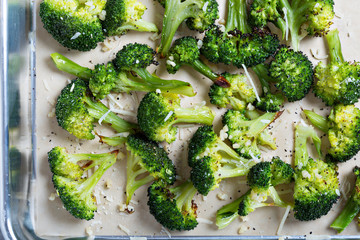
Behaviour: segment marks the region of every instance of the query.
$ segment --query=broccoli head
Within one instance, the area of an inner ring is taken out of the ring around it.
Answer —
[[[75,0],[63,1],[65,0],[44,0],[40,5],[40,16],[45,28],[53,37],[58,42],[65,47],[82,51],[87,51],[96,48],[98,42],[102,42],[105,38],[102,30],[102,26],[98,16],[102,11],[106,4],[106,0],[97,0],[90,2],[93,4],[85,4],[88,3]]]
[[[165,8],[160,47],[159,45],[158,51],[163,57],[167,56],[174,36],[181,23],[186,20],[186,23],[190,29],[195,30],[202,32],[208,29],[215,21],[218,17],[218,4],[216,0],[165,0],[164,3]]]
[[[275,86],[285,95],[290,102],[301,100],[309,92],[311,87],[313,83],[313,68],[312,64],[309,60],[306,55],[299,51],[296,52],[292,50],[285,46],[284,46],[279,49],[270,65],[270,70],[269,68],[270,75],[276,82]]]
[[[107,0],[105,8],[106,16],[102,23],[104,34],[108,36],[112,36],[125,34],[129,30],[133,30],[143,32],[158,32],[156,25],[150,22],[143,20],[142,17],[147,7],[140,2],[136,0]]]
[[[206,195],[211,191],[218,187],[222,179],[246,175],[251,167],[254,163],[253,161],[242,158],[231,148],[227,145],[216,135],[211,126],[201,126],[195,133],[191,139],[189,144],[188,163],[191,168],[191,179],[195,187],[201,195]]]
[[[315,77],[317,80],[314,87],[314,91],[315,95],[323,100],[327,106],[332,106],[339,104],[343,104],[347,105],[356,103],[360,95],[360,64],[357,62],[352,63],[344,61],[342,53],[338,29],[336,29],[329,32],[326,37],[329,49],[330,61],[327,65],[321,62],[315,67]]]
[[[74,217],[82,219],[90,220],[94,218],[94,213],[97,209],[95,202],[96,200],[92,193],[94,188],[105,172],[109,168],[117,161],[118,150],[109,153],[97,154],[68,154],[64,148],[60,147],[54,147],[48,154],[48,158],[51,170],[53,174],[52,180],[55,188],[67,211],[69,211]],[[98,169],[89,177],[83,177],[85,171],[98,165]],[[87,160],[87,163],[82,162]],[[79,165],[81,161],[82,165]]]
[[[190,181],[188,181],[176,187],[166,187],[163,183],[159,182],[154,182],[148,189],[148,205],[151,213],[160,224],[167,228],[171,230],[176,230],[181,231],[194,229],[198,225],[196,212],[197,208],[196,203],[192,200],[197,191],[196,189]]]
[[[335,164],[330,163],[326,163],[320,159],[316,160],[309,157],[307,150],[307,139],[312,137],[316,149],[320,152],[321,141],[312,127],[300,125],[296,125],[295,136],[295,178],[294,197],[295,201],[294,210],[294,214],[295,218],[301,221],[307,221],[314,220],[328,213],[334,204],[338,199],[340,194],[337,167]]]
[[[260,150],[258,146],[260,144],[266,146],[273,146],[272,142],[273,140],[266,143],[263,141],[260,142],[258,139],[261,133],[265,130],[267,126],[282,114],[282,112],[273,113],[269,112],[255,118],[251,119],[245,116],[245,112],[234,110],[229,109],[224,115],[222,121],[224,126],[227,126],[227,131],[228,137],[233,146],[238,154],[239,154],[243,157],[250,159],[259,159],[261,154]]]
[[[58,124],[64,129],[78,138],[83,139],[94,139],[94,135],[92,132],[94,127],[93,125],[96,120],[103,118],[103,122],[110,124],[112,128],[118,132],[134,132],[137,127],[137,125],[127,122],[112,112],[103,104],[99,101],[94,101],[88,93],[88,89],[86,83],[79,79],[75,79],[63,89],[58,97],[55,109],[55,112]]]
[[[340,104],[335,106],[331,111],[329,116],[326,118],[308,110],[304,110],[304,112],[311,122],[318,128],[328,134],[330,146],[326,159],[332,162],[344,162],[350,159],[357,154],[360,149],[360,110],[353,105],[344,105]]]
[[[127,198],[125,204],[129,204],[132,196],[138,188],[155,180],[163,182],[165,184],[173,184],[175,180],[175,169],[174,165],[163,148],[160,148],[157,143],[149,140],[141,134],[127,136],[126,148],[128,152],[127,161],[127,173],[126,194]],[[147,173],[147,175],[143,174]]]
[[[330,226],[330,227],[334,229],[339,233],[341,233],[347,227],[360,211],[360,168],[356,166],[353,170],[353,174],[354,173],[356,177],[355,186],[354,186],[350,197],[347,201],[345,206],[339,215],[333,222]]]
[[[137,115],[138,123],[141,129],[149,139],[156,141],[165,141],[169,143],[175,141],[176,137],[177,129],[173,124],[184,123],[195,123],[211,125],[214,119],[214,115],[211,109],[205,106],[201,107],[187,108],[180,107],[180,99],[178,95],[174,94],[163,94],[152,92],[148,92],[141,101],[139,106]]]

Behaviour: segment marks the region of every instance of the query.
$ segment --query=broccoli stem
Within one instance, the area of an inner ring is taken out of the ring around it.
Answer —
[[[226,164],[218,170],[216,171],[216,175],[218,179],[223,179],[235,177],[238,177],[246,175],[251,167],[251,162],[254,162],[252,161],[242,162],[242,166],[234,168],[233,166],[232,168],[233,163],[230,163],[230,168],[227,167],[227,164]],[[228,163],[227,161],[226,163]]]
[[[128,151],[127,168],[126,173],[127,173],[126,194],[126,204],[128,205],[134,193],[138,188],[155,180],[153,176],[149,175],[146,176],[140,179],[135,179],[137,178],[142,174],[146,173],[148,171],[147,170],[138,165],[140,160],[141,160],[141,157],[137,156],[130,151]]]
[[[248,24],[247,19],[247,17],[246,0],[228,0],[228,14],[225,28],[225,32],[227,32],[232,31],[236,29],[241,31],[244,34],[248,33],[252,30],[251,29]]]
[[[249,130],[247,132],[247,136],[257,136],[261,132],[272,122],[282,113],[273,113],[269,112],[267,113],[266,113],[253,120],[244,122],[244,124],[246,124],[250,125],[249,128]]]
[[[280,207],[286,207],[290,205],[293,208],[292,204],[285,202],[282,200],[274,186],[270,186],[269,189],[269,197],[274,201],[274,205]]]
[[[342,53],[341,44],[339,36],[339,32],[338,29],[333,29],[335,30],[331,30],[326,36],[326,38],[328,45],[330,57],[330,62],[333,63],[343,63],[344,61],[343,55]]]
[[[103,118],[103,122],[110,124],[113,129],[120,133],[122,132],[126,132],[133,133],[135,128],[136,129],[137,129],[137,125],[126,121],[121,118],[114,113],[109,110],[106,106],[99,101],[94,101],[87,96],[84,97],[85,102],[87,105],[87,109],[90,115],[95,118],[99,119],[105,115],[106,115],[104,119]]]
[[[146,21],[142,19],[139,19],[135,21],[130,21],[123,24],[117,29],[119,32],[123,32],[128,30],[132,30],[140,32],[158,32],[158,30],[157,26],[153,23]]]
[[[204,107],[194,108],[183,108],[181,107],[173,109],[176,116],[176,118],[173,124],[180,123],[196,123],[208,125],[211,125],[213,121],[214,117],[212,110],[205,106]]]
[[[153,91],[157,89],[159,89],[170,92],[184,95],[189,96],[196,96],[192,87],[189,83],[177,80],[164,80],[156,76],[151,74],[145,69],[133,69],[134,72],[147,83],[143,83],[147,86],[145,88],[151,91]]]
[[[232,202],[226,205],[225,205],[217,211],[216,218],[216,224],[219,229],[222,229],[229,225],[233,220],[239,216],[238,211],[239,205],[241,201],[243,201],[244,196],[245,196],[250,193],[251,190],[247,190],[249,191],[243,195],[239,198]]]
[[[296,126],[295,137],[295,166],[306,166],[309,158],[307,148],[307,138],[311,137],[313,141],[319,155],[321,156],[321,149],[320,151],[321,144],[321,140],[317,135],[313,128],[309,126],[304,126],[300,124]]]
[[[210,79],[214,82],[218,80],[219,75],[213,72],[211,68],[210,70],[210,67],[203,63],[200,59],[197,59],[193,61],[190,66],[192,66],[195,70],[199,72]]]
[[[312,124],[323,132],[326,133],[327,133],[329,129],[328,122],[327,118],[324,117],[315,113],[315,112],[308,110],[303,110],[303,111]]]
[[[161,42],[158,51],[161,55],[161,57],[167,56],[169,50],[174,36],[178,28],[182,22],[186,19],[191,17],[195,17],[195,13],[197,8],[201,8],[202,6],[198,0],[188,0],[184,1],[176,0],[167,0],[165,4],[165,10],[161,38]]]
[[[230,147],[224,142],[220,140],[219,139],[216,143],[215,151],[219,152],[223,152],[227,154],[231,159],[231,160],[235,160],[242,161],[243,159]],[[222,160],[228,159],[227,158],[227,157],[222,154]]]
[[[127,138],[125,137],[119,136],[111,137],[99,136],[100,138],[100,142],[103,143],[104,143],[110,146],[119,146],[123,144],[127,141]]]
[[[174,199],[176,200],[176,204],[179,209],[182,209],[187,210],[191,209],[192,204],[192,200],[197,191],[195,187],[193,185],[191,181],[187,181],[182,184],[174,188],[172,188],[171,187],[170,192],[175,195]]]
[[[81,66],[62,55],[58,53],[53,53],[52,52],[51,57],[55,64],[58,69],[60,70],[76,76],[80,78],[85,80],[89,80],[91,78],[92,74],[92,73],[91,69],[84,67]]]
[[[263,64],[259,64],[251,68],[254,71],[258,78],[261,84],[264,95],[265,94],[270,92],[270,86],[269,82],[274,82],[275,80],[269,76],[269,72],[265,65]]]
[[[354,196],[352,195],[347,202],[344,208],[339,215],[330,226],[332,228],[338,231],[338,233],[341,233],[351,222],[359,212],[360,210],[360,205],[355,201],[354,200]]]

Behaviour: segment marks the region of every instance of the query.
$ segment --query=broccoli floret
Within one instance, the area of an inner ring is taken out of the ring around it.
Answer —
[[[63,1],[65,0],[44,0],[40,5],[40,16],[45,28],[53,37],[58,42],[65,47],[82,51],[87,51],[96,48],[98,42],[102,42],[105,38],[102,30],[102,26],[98,16],[105,7],[106,1],[104,0],[94,0],[91,5],[75,0]]]
[[[55,110],[56,118],[59,125],[61,127],[78,138],[83,139],[94,139],[95,137],[92,132],[94,127],[94,122],[104,117],[103,122],[110,124],[113,129],[120,133],[123,132],[133,132],[137,129],[137,125],[124,120],[111,111],[103,104],[99,101],[94,101],[88,93],[88,89],[86,83],[79,79],[75,79],[63,89],[57,99]]]
[[[252,159],[258,159],[262,153],[258,147],[259,144],[265,145],[263,142],[259,142],[258,138],[261,132],[265,130],[267,126],[282,114],[282,112],[273,113],[269,112],[252,119],[245,116],[245,112],[229,109],[224,115],[222,119],[223,125],[227,127],[227,134],[230,141],[238,154],[245,158]],[[273,143],[265,144],[269,146],[273,145],[272,144]]]
[[[280,184],[286,184],[292,182],[294,178],[294,171],[290,164],[285,163],[278,157],[273,157],[272,162],[260,162],[250,168],[250,170],[247,176],[248,182],[251,189],[239,198],[218,210],[216,217],[216,224],[219,229],[225,228],[227,226],[238,216],[246,216],[257,208],[267,206],[276,206],[283,207],[292,206],[292,204],[284,202],[279,196],[275,188],[274,187]],[[268,197],[272,198],[274,202],[266,202]]]
[[[352,193],[350,197],[347,201],[345,207],[344,207],[339,215],[330,226],[330,227],[334,229],[339,233],[341,233],[351,222],[360,211],[360,168],[356,166],[353,170],[354,175],[355,174],[356,178],[355,185],[352,190]]]
[[[146,6],[136,0],[107,0],[105,8],[106,16],[102,23],[104,33],[108,36],[112,36],[125,34],[129,30],[133,30],[143,32],[159,32],[155,24],[142,19],[142,16],[146,10]]]
[[[295,202],[294,209],[294,214],[295,218],[301,221],[307,221],[314,220],[328,213],[333,205],[338,199],[340,194],[337,167],[335,164],[330,163],[326,163],[320,159],[316,160],[309,157],[307,150],[307,139],[311,137],[319,154],[320,150],[321,141],[312,127],[306,126],[300,124],[296,126],[295,135],[295,177],[294,198]]]
[[[360,64],[357,62],[352,63],[344,61],[342,53],[338,30],[336,29],[331,31],[327,34],[326,39],[328,44],[330,60],[328,64],[321,62],[315,67],[315,77],[317,80],[313,90],[316,96],[322,99],[326,105],[331,106],[338,104],[343,104],[347,105],[356,103],[360,95]]]
[[[284,46],[279,49],[270,65],[270,70],[269,68],[270,75],[276,82],[275,86],[285,95],[290,102],[301,100],[309,92],[311,87],[313,83],[313,68],[312,64],[309,60],[306,55],[299,51],[296,52],[292,50],[285,46]]]
[[[174,36],[178,28],[183,21],[186,20],[186,23],[190,29],[195,30],[202,32],[208,29],[215,21],[218,17],[218,4],[216,0],[165,0],[163,1],[159,1],[164,3],[165,8],[160,47],[159,45],[158,51],[163,57],[167,56],[169,50]]]
[[[225,108],[229,106],[236,110],[245,110],[248,104],[255,102],[256,96],[253,88],[248,84],[246,75],[225,73],[227,72],[221,74],[227,81],[231,85],[228,87],[223,87],[215,83],[211,86],[209,92],[210,102],[215,105]]]
[[[190,66],[202,74],[210,79],[216,84],[222,87],[229,87],[229,83],[226,78],[221,75],[214,73],[200,58],[200,52],[198,46],[197,40],[193,37],[187,36],[176,40],[170,49],[167,58],[166,64],[168,72],[172,74],[176,73],[182,65],[186,65]]]
[[[156,141],[165,141],[169,143],[176,140],[177,127],[173,126],[174,124],[185,123],[194,123],[210,125],[212,124],[214,117],[212,110],[206,106],[190,108],[184,108],[180,106],[180,99],[178,95],[172,94],[148,92],[141,101],[138,109],[137,118],[140,128],[149,139]]]
[[[248,24],[247,19],[246,0],[228,0],[228,15],[225,30],[223,33],[219,28],[220,27],[214,25],[210,30],[206,32],[201,49],[201,53],[211,62],[218,63],[231,64],[241,69],[243,66],[250,67],[264,62],[269,57],[274,54],[279,45],[279,40],[277,36],[264,29],[253,28]]]
[[[191,139],[189,144],[188,163],[191,168],[191,179],[195,187],[201,195],[206,195],[211,191],[218,187],[222,179],[246,175],[253,164],[254,166],[254,161],[242,158],[230,147],[227,145],[216,135],[211,126],[201,126],[195,133]]]
[[[138,188],[155,180],[157,180],[170,185],[174,183],[176,174],[174,165],[163,148],[160,148],[157,143],[149,140],[142,135],[138,134],[128,136],[126,146],[128,152],[127,161],[127,167],[126,200],[126,204],[129,204],[133,194]],[[144,176],[144,172],[149,174]]]
[[[300,42],[306,35],[315,36],[323,36],[328,32],[334,16],[334,0],[291,0],[291,4],[288,0],[254,0],[251,6],[251,14],[252,22],[261,27],[265,26],[269,22],[273,23],[282,31],[283,37],[287,39],[288,30],[291,36],[291,43],[294,50],[298,52]]]
[[[150,74],[144,69],[140,70],[141,73],[140,78],[133,76],[132,72],[126,70],[122,71],[117,71],[114,66],[114,64],[110,62],[106,64],[97,64],[93,70],[81,66],[60,54],[54,52],[51,56],[57,68],[62,71],[72,74],[84,80],[89,81],[89,87],[95,97],[99,99],[102,99],[112,91],[117,92],[143,91],[145,92],[154,91],[157,89],[166,92],[176,93],[188,96],[194,96],[195,94],[192,87],[189,83],[177,80],[164,80]],[[147,57],[147,63],[151,64],[154,60],[154,54],[150,54],[145,56],[145,60]]]
[[[332,162],[344,162],[350,159],[357,154],[360,149],[360,110],[353,105],[347,105],[345,106],[340,104],[335,106],[331,111],[330,115],[326,118],[308,110],[304,110],[304,112],[314,126],[318,128],[329,135],[330,146],[326,159]]]
[[[261,84],[263,92],[262,91],[262,96],[260,97],[260,101],[257,101],[255,106],[258,109],[265,112],[275,112],[279,111],[285,100],[282,94],[280,93],[274,93],[276,94],[271,93],[270,85],[269,83],[274,81],[269,75],[269,65],[265,64],[260,64],[258,65],[257,65],[252,68],[255,73],[257,76]]]
[[[166,187],[163,183],[159,182],[154,182],[148,189],[148,204],[150,212],[160,224],[167,228],[171,230],[176,230],[181,231],[194,229],[198,225],[196,212],[197,208],[196,203],[192,200],[197,191],[196,189],[190,181],[187,181],[176,187]]]
[[[53,174],[52,180],[55,188],[66,209],[76,218],[90,220],[94,218],[94,212],[97,210],[95,197],[92,195],[92,191],[107,169],[111,167],[116,161],[118,153],[118,150],[109,153],[97,154],[68,154],[65,148],[59,147],[54,147],[48,154],[48,158],[51,170]],[[85,171],[96,166],[100,167],[89,177],[82,177],[84,172]],[[89,162],[84,164],[84,160]],[[78,164],[82,162],[82,167]]]

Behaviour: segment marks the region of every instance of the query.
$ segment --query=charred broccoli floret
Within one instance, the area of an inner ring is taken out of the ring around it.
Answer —
[[[342,104],[347,105],[356,103],[360,95],[360,64],[357,62],[351,63],[344,60],[342,53],[338,30],[336,29],[329,32],[326,37],[329,49],[330,62],[327,65],[321,62],[315,67],[315,77],[317,81],[314,87],[314,91],[315,95],[323,100],[327,106],[332,106],[338,104]]]
[[[331,111],[330,115],[326,118],[308,110],[304,110],[304,112],[313,125],[328,134],[329,139],[330,143],[330,148],[327,155],[326,154],[326,159],[332,162],[344,162],[350,159],[357,154],[360,149],[360,110],[353,105],[336,105]]]
[[[353,170],[353,171],[356,177],[355,185],[353,188],[352,193],[350,197],[347,201],[345,206],[339,215],[330,226],[330,227],[334,229],[340,233],[346,228],[360,211],[360,168],[356,166]]]
[[[160,47],[159,45],[158,51],[163,57],[167,56],[169,50],[174,36],[178,28],[182,22],[186,20],[187,26],[192,30],[196,30],[202,32],[208,29],[215,21],[218,17],[218,4],[216,0],[158,0],[165,8]]]
[[[238,111],[229,109],[224,115],[222,120],[223,124],[227,130],[227,134],[230,141],[233,147],[238,154],[245,158],[250,159],[260,159],[261,152],[258,145],[262,145],[272,147],[274,146],[273,141],[275,140],[271,139],[269,142],[259,141],[260,134],[265,130],[267,126],[282,114],[282,112],[273,113],[269,112],[259,116],[253,119],[249,119],[245,114],[245,112]]]
[[[191,230],[195,228],[198,224],[196,211],[197,207],[196,203],[192,200],[197,191],[196,189],[190,181],[188,181],[178,186],[169,188],[165,186],[160,182],[154,182],[148,189],[148,205],[151,213],[160,224],[167,228],[171,230],[176,230],[180,231],[187,230]]]
[[[295,202],[294,209],[294,214],[295,218],[301,221],[307,221],[314,220],[328,213],[334,204],[338,199],[340,194],[337,167],[334,163],[326,163],[319,159],[316,160],[309,157],[307,149],[307,139],[311,137],[319,154],[320,150],[321,141],[312,127],[306,126],[300,124],[296,126],[295,135],[295,177],[294,198]]]
[[[169,143],[175,141],[176,137],[177,129],[173,124],[184,123],[195,123],[211,125],[215,116],[210,108],[205,106],[201,107],[187,108],[180,107],[180,99],[178,95],[174,94],[163,94],[152,92],[148,92],[141,101],[139,106],[137,115],[138,123],[141,129],[149,139],[156,141],[165,141]]]
[[[294,171],[291,166],[291,165],[284,162],[278,157],[273,157],[272,162],[260,162],[250,168],[247,178],[250,189],[243,195],[241,197],[219,209],[216,216],[216,224],[219,229],[225,228],[227,226],[238,216],[246,216],[257,208],[267,206],[291,207],[292,205],[283,201],[278,194],[274,187],[280,184],[284,184],[292,182],[294,178]],[[269,196],[274,202],[266,202]]]
[[[307,35],[314,36],[324,36],[328,31],[335,14],[334,9],[334,0],[290,0],[292,1],[284,0],[254,0],[251,6],[251,19],[254,24],[260,27],[265,26],[269,22],[274,23],[282,32],[283,38],[287,38],[289,32],[291,36],[291,44],[295,51],[299,50],[300,41]]]
[[[82,219],[90,220],[94,218],[94,213],[97,209],[95,202],[96,200],[92,193],[94,188],[105,172],[110,167],[116,162],[118,151],[114,151],[110,153],[96,154],[68,154],[65,148],[59,147],[54,147],[48,154],[48,159],[53,176],[52,179],[54,186],[67,211],[69,211],[74,217]],[[83,177],[85,171],[96,166],[100,167],[89,177]],[[88,162],[80,167],[79,163],[86,161]]]
[[[106,64],[96,64],[93,70],[81,66],[60,54],[54,52],[51,56],[57,68],[62,71],[72,74],[84,80],[89,81],[89,87],[93,95],[98,99],[102,99],[111,92],[119,92],[142,91],[147,92],[159,89],[160,91],[176,93],[189,96],[194,96],[194,92],[192,87],[189,83],[177,80],[164,80],[152,75],[145,70],[146,66],[141,70],[142,74],[140,78],[136,77],[129,71],[119,71],[115,69],[114,64],[110,62]],[[153,61],[148,61],[149,64],[154,61],[154,55],[145,55]]]
[[[274,59],[271,63],[269,69],[270,75],[274,80],[276,84],[275,85],[287,98],[291,102],[299,100],[305,97],[305,95],[309,92],[311,87],[313,83],[313,68],[312,64],[309,60],[306,55],[299,51],[296,52],[292,50],[285,46],[282,46],[278,51],[274,57]]]
[[[234,177],[243,176],[247,174],[251,166],[255,164],[255,162],[241,157],[230,147],[226,144],[216,135],[211,126],[201,126],[195,133],[191,139],[189,144],[188,163],[191,168],[191,179],[195,187],[201,195],[206,195],[211,191],[218,187],[222,179]]]
[[[55,110],[56,118],[59,125],[61,127],[78,138],[83,139],[94,139],[95,137],[92,132],[94,127],[94,122],[102,118],[104,122],[110,125],[115,130],[120,133],[123,132],[133,132],[137,129],[137,125],[124,120],[111,111],[103,104],[99,101],[94,101],[88,91],[86,83],[79,79],[75,79],[63,89],[57,99]]]

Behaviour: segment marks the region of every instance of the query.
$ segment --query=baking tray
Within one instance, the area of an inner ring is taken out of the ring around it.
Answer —
[[[157,44],[148,38],[153,34],[129,33],[110,42],[111,50],[103,53],[101,44],[97,49],[87,53],[69,51],[56,43],[43,28],[38,16],[38,6],[40,1],[12,0],[1,0],[0,17],[0,44],[1,108],[1,148],[2,160],[0,164],[1,174],[0,178],[1,230],[4,239],[32,239],[87,238],[90,232],[91,238],[108,239],[165,239],[170,237],[175,239],[275,239],[282,237],[289,239],[360,239],[359,230],[354,221],[340,236],[328,228],[345,202],[343,197],[328,215],[319,220],[305,223],[294,220],[290,213],[280,237],[276,231],[285,209],[269,208],[260,209],[251,214],[245,222],[236,219],[229,227],[218,231],[214,224],[202,223],[193,231],[185,232],[165,232],[147,211],[146,204],[146,187],[139,189],[134,197],[136,212],[130,216],[116,211],[116,206],[123,202],[124,160],[116,164],[116,171],[108,172],[96,190],[100,196],[108,196],[99,205],[99,211],[94,220],[88,222],[75,219],[64,210],[59,199],[49,200],[54,192],[47,163],[46,154],[52,147],[58,145],[65,146],[72,152],[108,151],[99,147],[96,141],[88,142],[78,141],[58,127],[56,121],[52,116],[53,103],[62,88],[72,77],[56,70],[49,57],[51,53],[58,52],[83,65],[90,67],[97,63],[109,61],[124,44],[135,41],[147,43],[153,47]],[[324,116],[329,110],[310,93],[305,100],[295,103],[286,105],[286,110],[281,118],[272,125],[272,132],[277,138],[278,150],[265,152],[265,159],[276,154],[288,161],[292,160],[291,154],[284,151],[292,150],[293,122],[301,120],[300,113],[301,108],[321,109]],[[345,1],[337,0],[335,6],[337,15],[334,26],[340,29],[344,55],[347,60],[360,59],[360,46],[356,43],[360,37],[357,0]],[[199,195],[194,198],[199,206],[199,217],[208,221],[214,221],[214,214],[218,208],[240,195],[246,189],[245,180],[241,178],[224,181],[220,188],[210,193],[206,199]],[[207,92],[210,82],[186,67],[176,75],[170,76],[161,65],[156,74],[164,78],[185,79],[189,80],[197,91],[197,97],[183,99],[186,107],[207,99]],[[319,61],[311,57],[310,48],[314,51],[318,49],[320,55],[326,53],[323,38],[304,39],[301,49],[315,64]],[[161,27],[162,8],[156,1],[142,0],[148,9],[144,18],[153,21]],[[171,151],[170,157],[177,163],[182,178],[186,178],[188,174],[185,158],[186,146],[185,150]],[[340,166],[341,185],[347,187],[346,182],[353,186],[352,167],[357,163],[352,160]],[[112,180],[114,186],[110,191],[102,189],[102,184],[110,177],[115,177],[117,181]],[[182,138],[185,143],[195,128],[181,130]],[[217,114],[214,128],[219,133],[221,111],[213,107]],[[135,106],[142,94],[135,94],[125,99]],[[225,71],[240,72],[238,70],[224,66],[213,66],[216,71]],[[225,1],[219,0],[221,14],[224,19]],[[181,27],[179,36],[186,34],[196,34]],[[237,230],[243,225],[250,229],[240,235]],[[119,228],[119,223],[131,230],[129,235]],[[217,198],[217,194],[226,194],[227,198],[221,201]],[[165,147],[175,150],[178,143]]]

